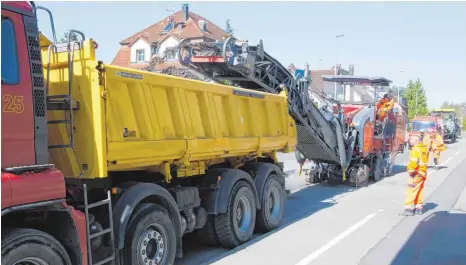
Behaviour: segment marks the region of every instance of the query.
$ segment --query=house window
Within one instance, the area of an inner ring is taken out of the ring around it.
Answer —
[[[145,60],[145,50],[143,49],[140,49],[136,50],[136,61],[139,62],[144,62]]]
[[[168,61],[175,61],[177,59],[177,55],[175,49],[171,49],[166,52],[166,58],[164,58]]]
[[[158,53],[158,49],[157,45],[152,45],[151,48],[151,54],[152,56]]]
[[[1,65],[1,70],[2,84],[15,85],[19,83],[19,64],[17,50],[15,35],[14,27],[13,23],[10,19],[6,19],[2,18],[1,33],[1,44],[2,48]]]

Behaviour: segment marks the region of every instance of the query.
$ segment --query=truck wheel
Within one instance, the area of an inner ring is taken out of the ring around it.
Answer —
[[[70,259],[66,251],[59,241],[58,241],[50,235],[41,231],[33,229],[12,229],[2,233],[1,256],[1,264],[9,265],[18,264],[52,265],[71,265]]]
[[[155,264],[166,265],[174,263],[176,251],[176,235],[174,225],[167,212],[162,206],[147,204],[142,204],[143,209],[135,212],[135,214],[132,218],[125,237],[124,264],[141,265]]]
[[[256,204],[254,194],[252,189],[245,181],[239,181],[233,186],[228,205],[227,212],[217,215],[214,221],[216,234],[222,246],[229,248],[234,248],[248,241],[253,235],[256,217]]]
[[[377,157],[375,162],[374,163],[373,178],[374,182],[376,182],[380,181],[383,177],[382,165],[383,161],[383,157],[379,156],[380,157]]]
[[[261,200],[261,209],[257,213],[257,227],[258,232],[263,232],[265,233],[273,230],[279,227],[283,216],[285,194],[282,186],[279,181],[278,176],[274,174],[270,174],[265,185],[263,193]]]
[[[200,229],[197,229],[196,232],[200,241],[205,245],[210,246],[218,246],[220,243],[218,239],[217,235],[215,231],[214,218],[212,215],[208,215],[206,225]]]

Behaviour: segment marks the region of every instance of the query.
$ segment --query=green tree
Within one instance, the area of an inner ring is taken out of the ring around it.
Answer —
[[[225,23],[226,23],[225,30],[225,32],[229,34],[231,37],[234,33],[234,29],[231,26],[230,19],[227,19]]]
[[[64,33],[64,34],[62,38],[60,39],[59,43],[68,43],[68,39],[70,35],[70,30],[69,30],[65,32]],[[71,33],[71,41],[78,41],[78,36],[75,32]]]
[[[451,102],[445,101],[447,102],[442,103],[441,108],[450,108],[455,109],[457,115],[460,116],[464,116],[466,113],[466,102],[460,103],[459,104]]]
[[[410,80],[403,94],[403,97],[406,98],[408,107],[409,108],[408,115],[409,121],[415,116],[422,116],[429,115],[429,111],[427,105],[427,100],[424,89],[420,80],[419,79],[415,81]]]

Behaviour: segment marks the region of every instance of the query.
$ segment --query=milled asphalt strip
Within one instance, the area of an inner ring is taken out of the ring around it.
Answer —
[[[422,236],[415,232],[417,226],[423,222],[427,222],[429,218],[440,212],[447,212],[451,210],[463,190],[466,186],[466,178],[464,172],[466,172],[466,157],[448,176],[436,190],[426,200],[426,205],[432,205],[433,209],[422,216],[411,216],[405,217],[388,233],[386,237],[382,240],[362,258],[360,265],[369,265],[378,264],[382,265],[389,264],[421,264],[416,261],[422,253],[425,246],[443,224],[440,223],[430,224],[422,230]],[[421,239],[416,240],[415,244],[405,245],[410,238],[415,235]],[[403,250],[402,254],[399,253]]]

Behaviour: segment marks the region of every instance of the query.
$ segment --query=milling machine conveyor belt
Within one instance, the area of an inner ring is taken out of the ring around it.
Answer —
[[[219,83],[224,83],[228,80],[234,86],[277,94],[282,91],[282,83],[288,92],[289,113],[296,120],[298,141],[297,148],[307,159],[334,164],[342,164],[337,142],[337,130],[341,130],[340,124],[335,124],[334,117],[325,117],[311,101],[308,91],[309,83],[306,79],[297,79],[281,64],[274,58],[264,51],[262,40],[257,46],[249,46],[247,41],[238,41],[232,37],[223,42],[192,42],[187,38],[179,44],[178,57],[181,64]]]

